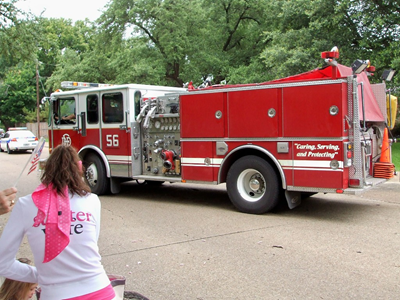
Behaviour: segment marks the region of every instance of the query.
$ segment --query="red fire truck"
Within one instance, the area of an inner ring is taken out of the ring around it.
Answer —
[[[316,193],[357,193],[386,180],[381,178],[374,178],[374,166],[379,160],[386,121],[386,83],[370,84],[366,62],[357,60],[350,68],[337,63],[338,52],[325,52],[321,55],[327,63],[325,67],[282,79],[256,84],[210,86],[200,89],[188,89],[130,84],[126,85],[102,86],[95,84],[65,82],[64,87],[87,87],[75,90],[54,92],[51,96],[50,149],[62,143],[73,145],[78,150],[86,168],[85,176],[93,192],[97,194],[118,193],[120,183],[127,180],[139,180],[154,184],[173,182],[212,184],[226,183],[228,195],[237,209],[247,213],[265,213],[274,208],[284,198],[292,209],[301,202],[301,196]]]

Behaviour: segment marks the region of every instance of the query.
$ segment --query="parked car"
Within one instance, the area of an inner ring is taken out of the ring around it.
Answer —
[[[9,154],[14,151],[19,151],[34,150],[38,142],[38,138],[30,131],[25,127],[17,127],[15,128],[10,128],[0,140],[0,151],[5,151]]]

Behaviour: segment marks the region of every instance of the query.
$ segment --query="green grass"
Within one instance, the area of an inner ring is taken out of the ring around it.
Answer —
[[[398,139],[397,142],[392,144],[392,163],[394,164],[397,171],[400,171],[400,139]]]

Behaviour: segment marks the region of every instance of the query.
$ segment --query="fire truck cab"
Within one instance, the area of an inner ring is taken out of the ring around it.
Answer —
[[[130,84],[124,85],[114,85],[74,82],[62,82],[62,88],[74,88],[69,91],[58,91],[52,94],[50,98],[51,105],[49,123],[49,140],[51,149],[62,143],[75,147],[83,159],[86,170],[86,178],[94,193],[101,194],[109,192],[117,193],[119,189],[119,181],[125,178],[131,178],[142,173],[140,165],[133,163],[132,159],[141,155],[141,145],[132,138],[139,134],[139,125],[135,120],[140,111],[140,102],[144,99],[153,98],[173,92],[183,92],[183,88]]]
[[[368,70],[362,69],[355,63],[351,68],[336,64],[337,53],[327,52],[322,56],[328,64],[324,67],[301,74],[259,84],[212,86],[201,89],[184,89],[138,85],[104,86],[51,94],[52,112],[49,144],[53,147],[61,143],[71,144],[77,148],[86,168],[85,176],[94,193],[119,192],[119,183],[125,180],[140,179],[150,183],[185,182],[215,184],[226,183],[228,195],[237,209],[247,213],[265,213],[274,208],[284,197],[291,209],[300,204],[302,196],[317,193],[357,193],[378,184],[393,176],[394,166],[389,162],[390,174],[382,176],[380,172],[375,172],[383,152],[390,149],[390,143],[385,145],[386,111],[386,83],[371,85],[368,79]]]

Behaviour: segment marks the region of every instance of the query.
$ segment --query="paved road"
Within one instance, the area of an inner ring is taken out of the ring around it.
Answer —
[[[224,186],[165,184],[159,188],[153,188],[133,182],[124,184],[120,195],[102,196],[102,227],[99,246],[107,272],[126,276],[126,290],[133,290],[153,300],[192,299],[203,300],[228,299],[400,299],[400,181],[396,178],[359,196],[318,194],[306,199],[299,208],[262,215],[250,215],[237,212],[230,203]],[[0,152],[2,188],[12,184],[29,154],[8,155]],[[39,180],[35,175],[21,178],[18,188],[22,195],[31,192]],[[29,246],[24,242],[19,255],[30,257]],[[0,231],[8,217],[2,216],[0,220]]]

